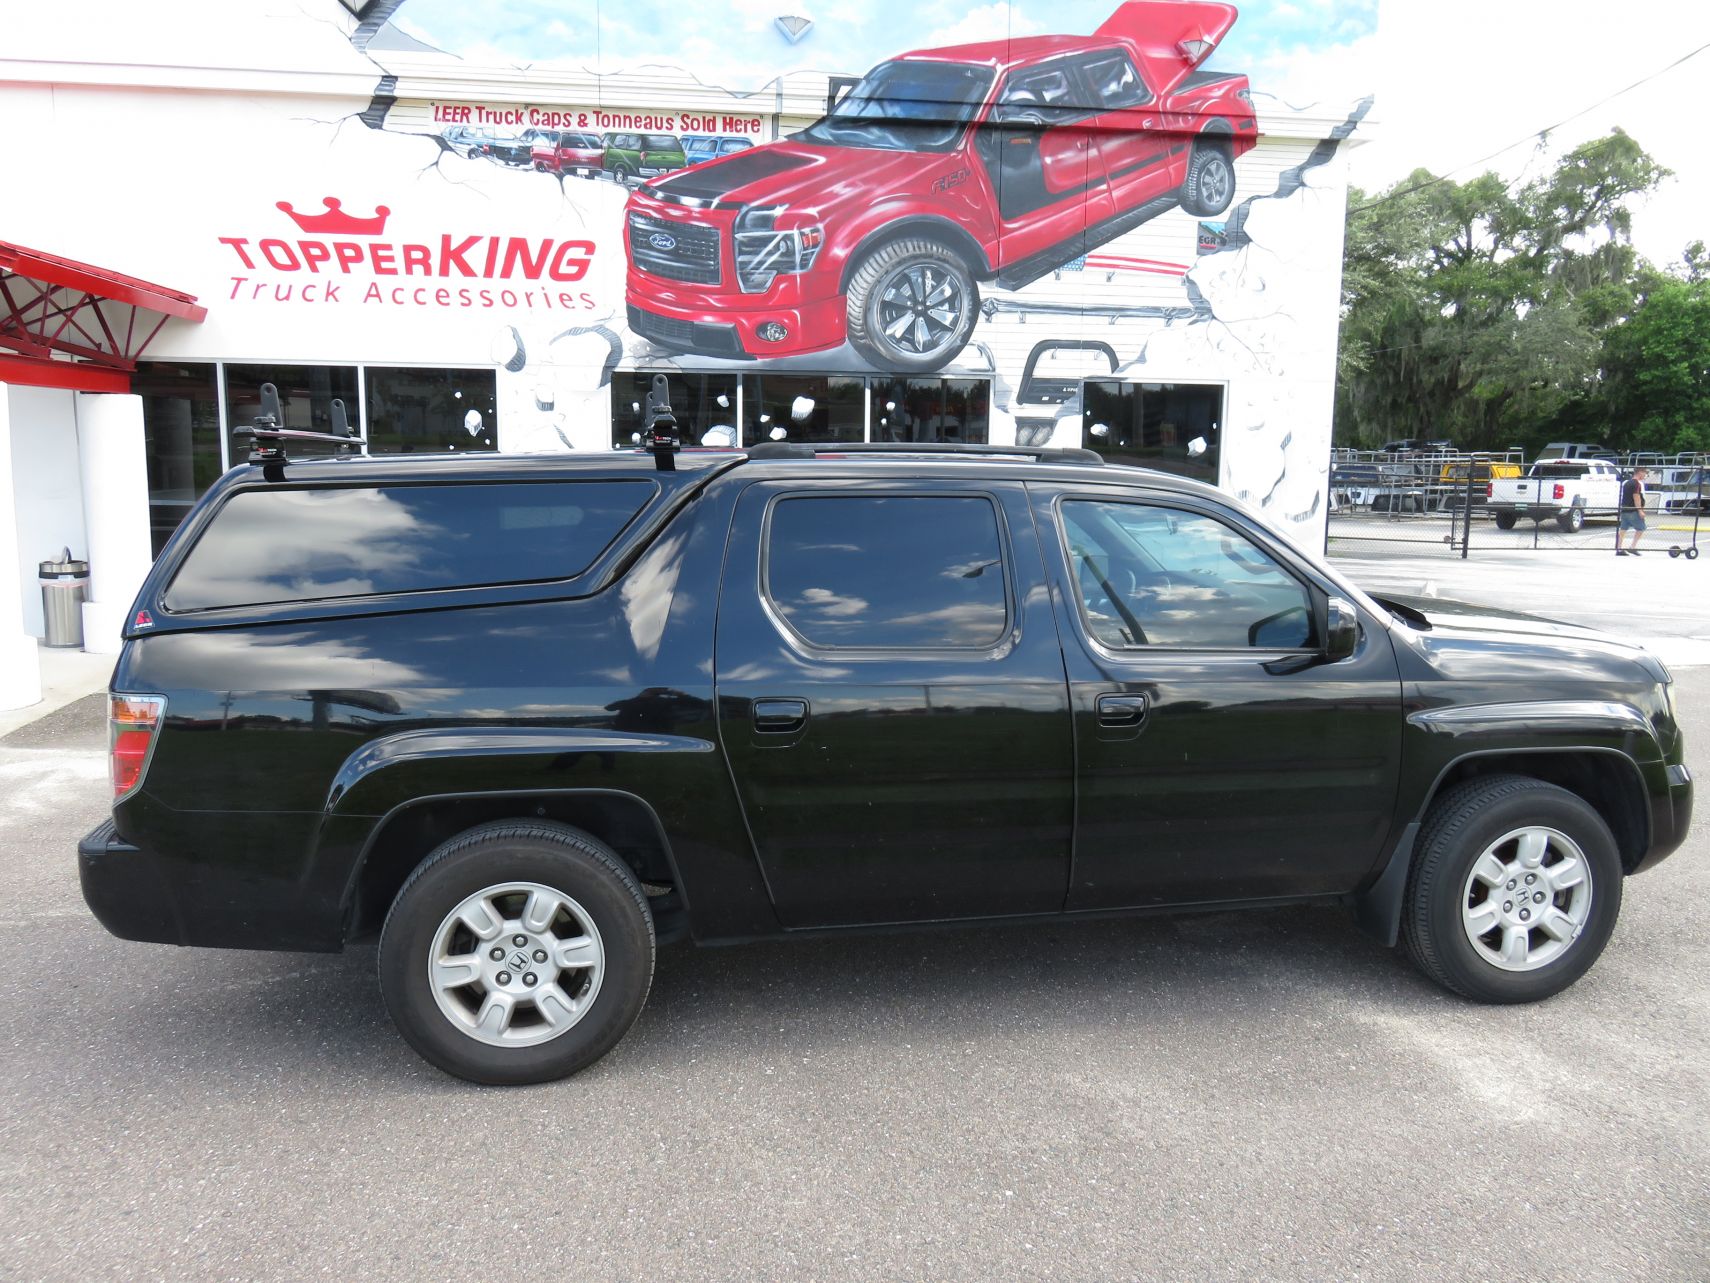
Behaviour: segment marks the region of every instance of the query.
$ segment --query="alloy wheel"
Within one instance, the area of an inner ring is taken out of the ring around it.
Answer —
[[[497,1047],[523,1047],[546,1042],[570,1030],[592,1007],[605,973],[605,952],[598,929],[587,911],[571,897],[537,882],[510,882],[487,887],[465,898],[447,914],[435,932],[427,963],[429,986],[440,1012],[466,1035]]]
[[[902,263],[887,276],[879,288],[878,327],[887,342],[900,351],[918,357],[934,357],[957,343],[968,304],[968,293],[956,275],[933,263]]]
[[[1589,861],[1579,846],[1563,832],[1548,827],[1527,827],[1511,831],[1490,844],[1474,862],[1463,889],[1461,905],[1462,926],[1475,951],[1489,963],[1505,971],[1526,972],[1549,965],[1572,946],[1589,920],[1594,892]]]
[[[1226,204],[1231,194],[1231,172],[1228,164],[1221,154],[1215,154],[1206,164],[1201,172],[1199,187],[1202,205],[1208,209],[1218,209]]]

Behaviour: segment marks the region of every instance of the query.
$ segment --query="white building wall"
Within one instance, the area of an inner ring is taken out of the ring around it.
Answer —
[[[9,519],[10,502],[17,488],[13,470],[10,439],[12,400],[7,384],[0,382],[0,515],[9,518],[0,521],[0,710],[25,707],[41,699],[39,654],[35,641],[24,631],[19,603],[19,584],[15,577],[18,558],[15,524]]]
[[[8,391],[11,415],[11,457],[16,493],[17,559],[24,631],[39,638],[44,630],[38,564],[69,548],[75,558],[86,558],[87,552],[74,393],[63,390],[12,385]]]
[[[147,488],[136,480],[146,475],[142,399],[130,394],[79,394],[76,407],[80,455],[79,473],[90,553],[90,589],[83,611],[84,649],[96,653],[118,653],[129,609],[152,565]]]

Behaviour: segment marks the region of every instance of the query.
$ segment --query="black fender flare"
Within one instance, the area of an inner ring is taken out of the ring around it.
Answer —
[[[1647,804],[1639,808],[1645,827],[1642,843],[1647,849],[1654,838],[1650,808],[1657,792],[1645,780],[1644,765],[1617,744],[1587,742],[1601,736],[1619,741],[1638,736],[1655,750],[1655,769],[1666,770],[1666,762],[1648,719],[1631,705],[1594,701],[1528,701],[1425,710],[1408,715],[1410,728],[1458,735],[1501,734],[1512,737],[1517,722],[1524,722],[1534,734],[1541,729],[1572,737],[1560,743],[1512,743],[1489,747],[1470,747],[1445,760],[1368,884],[1352,896],[1353,916],[1361,929],[1390,948],[1396,944],[1414,847],[1430,806],[1441,793],[1446,779],[1472,761],[1531,758],[1543,755],[1596,755],[1616,760]]]
[[[535,803],[543,799],[610,798],[632,805],[647,816],[672,877],[672,883],[687,911],[688,891],[681,874],[669,835],[655,808],[644,798],[629,790],[593,788],[544,789],[534,788],[515,788],[449,792],[417,796],[400,802],[376,821],[351,864],[341,898],[341,919],[347,926],[356,903],[358,888],[371,857],[391,824],[407,812],[420,807],[463,801],[498,801],[515,798],[520,802]]]

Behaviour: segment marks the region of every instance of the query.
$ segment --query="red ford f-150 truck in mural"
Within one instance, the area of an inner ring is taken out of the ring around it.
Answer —
[[[1234,197],[1234,161],[1256,143],[1257,127],[1245,76],[1198,70],[1238,17],[1232,4],[1139,0],[1121,5],[1093,36],[1028,37],[908,53],[877,66],[821,120],[797,135],[653,181],[633,193],[626,208],[630,329],[666,349],[742,359],[800,354],[850,344],[876,368],[901,372],[939,370],[963,348],[978,316],[980,281],[1015,288],[1178,205],[1199,218],[1221,214]]]

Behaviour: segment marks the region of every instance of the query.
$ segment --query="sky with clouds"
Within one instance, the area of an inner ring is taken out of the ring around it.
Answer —
[[[1671,261],[1690,239],[1710,236],[1710,150],[1702,139],[1700,87],[1710,74],[1710,49],[1670,71],[1667,64],[1710,42],[1710,4],[1703,0],[1650,0],[1625,24],[1607,0],[1249,0],[1210,65],[1248,73],[1255,88],[1295,106],[1344,105],[1371,93],[1377,104],[1349,157],[1352,178],[1368,190],[1379,190],[1420,167],[1465,178],[1487,167],[1517,181],[1542,172],[1567,148],[1622,126],[1676,174],[1635,215],[1635,242],[1654,261]],[[843,0],[834,7],[819,0],[606,0],[577,4],[556,0],[493,0],[481,7],[460,0],[405,0],[395,19],[405,30],[445,50],[488,63],[562,62],[612,71],[654,63],[686,67],[704,81],[742,91],[758,90],[783,70],[853,74],[906,49],[1026,34],[1092,32],[1116,7],[1110,0]],[[815,26],[799,44],[790,45],[773,23],[783,13],[812,17]],[[1539,132],[1587,108],[1591,110],[1540,138]]]
[[[684,66],[704,73],[702,79],[743,77],[754,83],[732,86],[756,90],[780,72],[797,68],[854,74],[907,49],[1033,34],[1091,33],[1117,6],[1108,0],[846,0],[834,6],[815,0],[728,0],[689,5],[680,0],[604,0],[576,5],[557,0],[496,0],[478,7],[461,0],[406,0],[393,17],[398,26],[448,52],[483,61],[566,62],[611,70],[652,62]],[[1233,68],[1300,46],[1357,39],[1375,29],[1378,0],[1281,0],[1274,4],[1249,4],[1213,62]],[[793,46],[773,21],[784,14],[810,17],[814,26]]]

